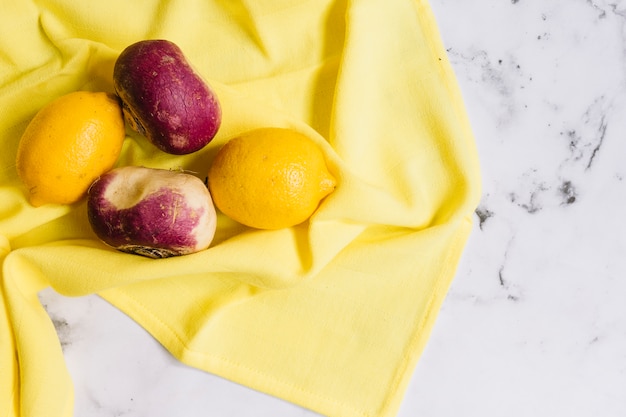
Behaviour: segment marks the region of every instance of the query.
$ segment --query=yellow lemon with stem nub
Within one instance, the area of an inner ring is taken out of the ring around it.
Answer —
[[[334,191],[337,181],[328,169],[324,154],[318,144],[301,133],[285,128],[260,128],[229,140],[218,152],[211,165],[208,174],[208,182],[210,193],[217,208],[229,217],[238,222],[251,227],[261,229],[277,229],[297,225],[308,219],[316,210],[321,200]]]
[[[60,97],[40,109],[28,125],[19,142],[16,159],[17,174],[27,188],[29,201],[35,207],[50,203],[63,204],[71,204],[81,200],[94,180],[112,168],[120,155],[125,135],[124,119],[120,102],[116,96],[103,92],[76,91]]]

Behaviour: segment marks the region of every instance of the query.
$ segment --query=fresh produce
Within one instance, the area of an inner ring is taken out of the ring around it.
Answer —
[[[215,204],[219,210],[231,218],[247,226],[262,229],[275,229],[293,226],[303,222],[309,218],[317,208],[321,200],[335,189],[336,181],[327,168],[324,155],[318,145],[304,135],[290,129],[274,128],[261,128],[230,140],[219,150],[208,172],[208,185]]]
[[[208,248],[214,236],[216,228],[216,214],[211,197],[206,186],[199,178],[185,172],[130,166],[126,166],[109,171],[94,182],[88,191],[87,209],[89,221],[93,230],[102,241],[118,250],[154,258],[161,258],[192,253]]]
[[[64,95],[41,108],[28,125],[19,142],[16,159],[16,167],[18,175],[27,188],[29,201],[34,206],[40,206],[47,203],[72,204],[83,198],[91,183],[99,176],[113,167],[120,154],[125,135],[125,127],[120,102],[116,97],[102,92],[77,91]]]
[[[200,150],[211,141],[216,134],[221,124],[221,108],[216,95],[207,84],[191,67],[180,48],[169,40],[143,40],[128,46],[117,58],[114,68],[114,88],[122,101],[125,118],[133,129],[144,135],[162,151],[172,154],[187,154]]]
[[[119,56],[114,67],[114,84],[116,95],[81,91],[68,94],[44,107],[29,124],[19,144],[16,161],[18,175],[27,187],[30,202],[36,206],[48,203],[73,204],[87,194],[87,216],[94,233],[106,244],[120,251],[155,258],[163,258],[194,253],[208,248],[213,240],[217,224],[216,206],[227,216],[244,225],[260,229],[279,229],[302,224],[313,215],[322,200],[335,190],[337,181],[328,168],[322,147],[310,138],[294,130],[282,128],[260,128],[233,138],[218,150],[209,168],[206,183],[181,169],[176,171],[135,166],[123,166],[113,169],[119,157],[125,136],[125,121],[163,151],[178,156],[201,150],[214,138],[221,124],[221,109],[217,96],[193,69],[178,46],[167,40],[144,40],[128,46]]]

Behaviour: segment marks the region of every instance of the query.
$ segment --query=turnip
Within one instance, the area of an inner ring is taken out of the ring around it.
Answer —
[[[153,258],[162,258],[193,253],[208,248],[214,236],[216,228],[216,212],[209,191],[203,182],[193,175],[179,171],[130,166],[114,169],[101,176],[91,186],[88,192],[87,206],[88,218],[94,232],[105,243],[123,252],[133,253]]]
[[[205,81],[195,72],[178,46],[169,40],[143,40],[130,45],[118,56],[114,66],[114,88],[122,102],[125,119],[133,129],[145,136],[162,151],[178,155],[187,154],[200,150],[210,142],[216,134],[221,124],[221,109],[217,96]]]

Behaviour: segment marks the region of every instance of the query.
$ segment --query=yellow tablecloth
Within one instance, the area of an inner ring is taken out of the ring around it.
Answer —
[[[426,342],[469,233],[480,190],[477,155],[459,91],[427,0],[188,0],[152,1],[100,0],[84,2],[22,0],[4,3],[0,19],[0,246],[1,275],[0,320],[0,416],[72,416],[73,388],[53,325],[39,301],[38,292],[47,286],[68,297],[97,293],[138,322],[180,361],[333,417],[387,417],[395,415],[413,369]],[[207,251],[183,257],[155,260],[113,251],[98,241],[87,223],[85,205],[30,207],[14,166],[18,139],[37,110],[56,97],[77,90],[112,91],[112,67],[119,52],[135,40],[165,38],[177,43],[196,69],[217,92],[223,107],[223,124],[215,140],[200,152],[185,156],[166,155],[129,130],[118,164],[189,169],[203,179],[216,150],[229,138],[256,127],[279,126],[300,130],[321,145],[339,185],[310,221],[294,228],[262,232],[242,227],[220,215],[215,243]]]

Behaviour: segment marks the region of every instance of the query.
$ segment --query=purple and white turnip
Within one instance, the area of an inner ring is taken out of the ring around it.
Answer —
[[[196,152],[208,144],[216,134],[221,124],[221,108],[216,94],[191,66],[180,48],[173,42],[166,40],[143,40],[127,46],[118,57],[114,66],[113,80],[116,93],[121,98],[125,119],[132,128],[149,139],[152,143],[164,152],[180,155]]]
[[[87,209],[89,221],[94,232],[105,243],[123,252],[133,253],[153,258],[162,258],[193,253],[208,248],[213,239],[216,228],[216,212],[209,192],[205,184],[198,178],[193,175],[179,171],[130,166],[114,169],[103,175],[92,184],[88,192]]]

